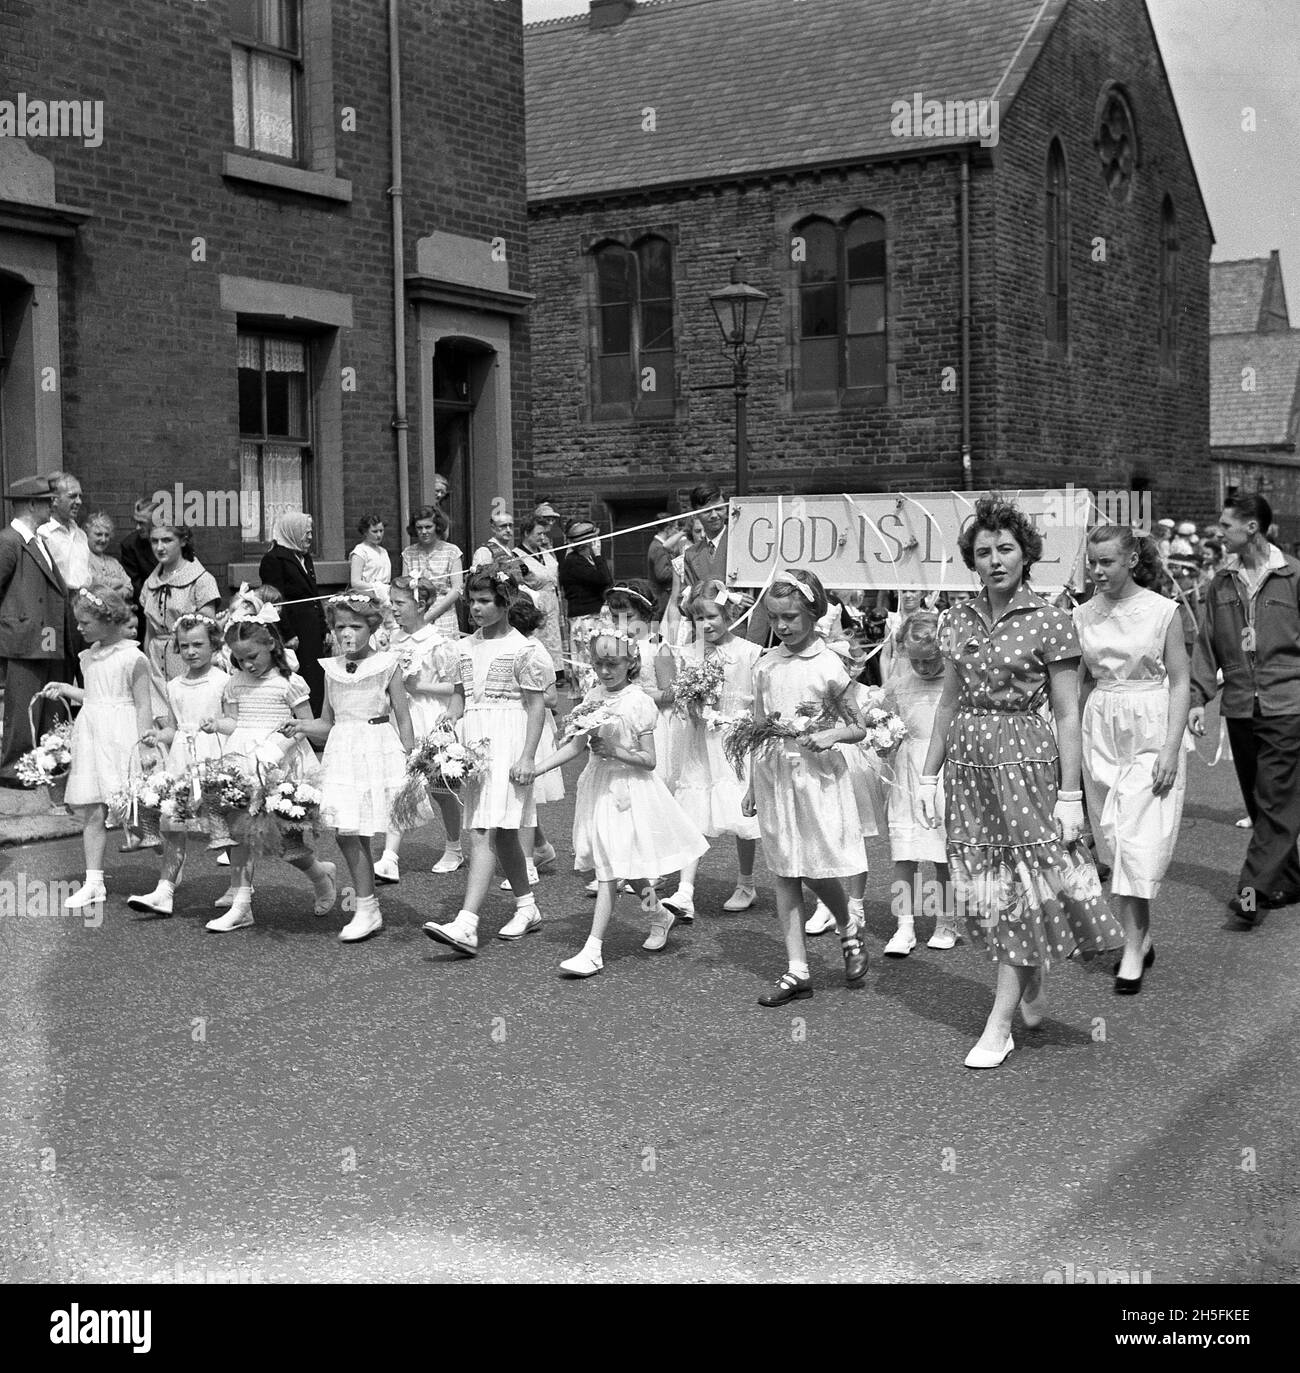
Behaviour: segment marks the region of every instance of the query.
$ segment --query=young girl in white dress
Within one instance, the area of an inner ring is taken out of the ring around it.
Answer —
[[[425,620],[424,613],[437,597],[433,581],[416,575],[399,577],[391,586],[390,601],[396,627],[390,639],[390,649],[397,654],[407,695],[413,732],[417,741],[430,733],[438,722],[448,718],[448,707],[454,693],[453,670],[459,653],[454,640],[447,639],[438,628]],[[454,872],[464,864],[461,842],[461,805],[453,795],[438,792],[434,797],[447,835],[444,852],[432,868],[434,875]],[[374,866],[375,881],[392,884],[400,880],[399,856],[403,832],[391,829],[386,832],[384,852]]]
[[[688,717],[674,711],[669,722],[670,747],[678,760],[669,786],[678,804],[705,836],[733,835],[736,843],[738,874],[735,890],[722,905],[725,912],[741,912],[752,907],[756,899],[753,871],[759,831],[757,819],[742,813],[741,805],[749,784],[749,768],[741,780],[723,753],[723,724],[711,725],[695,712]],[[717,709],[724,720],[751,712],[754,697],[753,670],[762,651],[758,645],[736,636],[731,627],[754,604],[750,598],[712,579],[697,587],[686,608],[695,628],[696,641],[678,656],[659,655],[656,670],[665,699],[670,699],[680,664],[716,661],[722,668],[722,685]],[[682,868],[676,891],[661,903],[678,918],[694,916],[694,885],[698,867],[697,859]]]
[[[461,731],[464,741],[487,741],[491,751],[487,773],[462,785],[463,833],[468,842],[470,870],[463,905],[454,920],[443,925],[431,921],[422,926],[427,935],[469,957],[477,955],[479,912],[489,893],[497,860],[504,870],[515,899],[515,915],[497,934],[509,941],[541,928],[541,917],[528,879],[519,830],[536,824],[537,815],[532,780],[544,723],[545,694],[556,678],[550,659],[542,645],[521,635],[509,622],[509,610],[522,592],[512,576],[502,569],[486,569],[469,575],[466,586],[470,618],[477,630],[460,642],[452,714],[461,717]]]
[[[230,676],[214,663],[214,656],[223,646],[222,630],[216,620],[200,612],[181,615],[173,629],[174,646],[183,665],[183,673],[166,683],[168,713],[142,742],[161,742],[168,747],[166,772],[174,778],[186,777],[192,765],[220,755],[221,745],[217,735],[201,731],[202,722],[217,715]],[[204,834],[204,823],[198,819],[176,822],[162,817],[163,855],[159,880],[153,892],[128,897],[128,906],[151,916],[171,916],[174,897],[184,867],[189,834]]]
[[[320,660],[325,678],[325,697],[320,719],[288,722],[284,732],[324,744],[321,778],[321,823],[334,831],[350,873],[357,902],[355,914],[338,936],[342,942],[358,942],[378,932],[383,922],[375,891],[370,847],[371,835],[387,831],[393,802],[404,784],[406,755],[415,744],[399,658],[393,651],[374,651],[370,641],[384,621],[384,606],[374,595],[362,592],[335,596],[326,603],[326,619],[341,656]]]
[[[86,874],[82,887],[64,902],[69,909],[83,909],[107,900],[103,868],[108,800],[127,786],[132,753],[152,728],[153,697],[151,693],[149,663],[127,630],[135,625],[135,613],[117,593],[99,583],[78,592],[72,605],[77,627],[89,646],[78,654],[85,688],[56,681],[44,686],[42,696],[82,704],[71,733],[72,759],[65,792],[66,803],[81,813]],[[149,752],[161,759],[161,750],[154,747]]]
[[[1181,819],[1185,788],[1185,755],[1181,747],[1189,709],[1189,666],[1177,604],[1140,584],[1157,578],[1160,568],[1154,542],[1125,527],[1105,525],[1091,531],[1087,546],[1089,572],[1097,591],[1091,599],[1072,613],[1082,650],[1079,672],[1082,712],[1083,779],[1093,831],[1101,859],[1111,866],[1112,902],[1125,932],[1124,949],[1115,980],[1117,994],[1137,994],[1156,954],[1150,936],[1150,907],[1171,860]]]
[[[283,644],[275,627],[250,619],[229,622],[224,636],[236,668],[223,693],[220,713],[202,723],[201,730],[224,737],[223,755],[236,759],[248,777],[256,779],[259,764],[295,777],[314,773],[315,757],[305,740],[285,732],[290,721],[311,721],[310,693],[304,680],[289,670]],[[208,921],[205,928],[211,932],[229,932],[254,925],[252,906],[254,866],[252,851],[246,843],[231,846],[231,882],[229,890],[215,903],[218,908],[229,907],[225,914]],[[336,895],[334,863],[319,861],[305,845],[286,848],[285,860],[311,879],[315,894],[313,914],[324,915],[332,909]]]
[[[936,924],[927,947],[944,950],[954,948],[957,937],[951,901],[945,827],[928,828],[919,812],[920,779],[934,726],[935,713],[943,692],[945,669],[939,641],[940,614],[933,611],[914,611],[894,633],[893,667],[885,684],[886,704],[901,717],[909,732],[885,767],[885,800],[894,877],[891,903],[897,928],[883,951],[889,957],[906,957],[916,946],[914,923],[917,913],[934,914]],[[936,877],[932,888],[917,884],[920,862],[933,863]],[[937,804],[942,814],[943,799],[940,791]]]
[[[634,683],[643,666],[637,641],[607,622],[590,640],[590,659],[599,683],[584,699],[583,706],[605,706],[614,718],[598,728],[581,734],[537,765],[537,773],[550,772],[589,749],[591,757],[579,781],[573,832],[575,870],[595,870],[599,887],[590,935],[580,953],[559,965],[568,975],[585,979],[603,968],[603,942],[621,884],[633,880],[644,910],[651,916],[650,932],[642,947],[653,952],[664,948],[676,915],[654,895],[653,879],[695,865],[708,847],[707,841],[656,774],[655,731],[657,707]]]
[[[750,787],[743,804],[744,813],[757,816],[765,859],[775,878],[777,906],[787,949],[788,968],[771,991],[759,998],[759,1005],[774,1006],[813,995],[803,925],[800,883],[806,883],[833,914],[839,933],[847,983],[864,978],[868,963],[860,922],[851,918],[841,880],[861,872],[863,843],[860,820],[847,762],[835,745],[860,742],[867,732],[859,723],[825,727],[802,739],[781,739],[755,756]],[[816,623],[829,609],[826,593],[815,573],[788,570],[778,575],[765,596],[765,608],[778,645],[761,656],[754,671],[754,722],[759,725],[778,713],[784,721],[798,714],[801,705],[850,695],[851,681],[840,660],[816,633]]]

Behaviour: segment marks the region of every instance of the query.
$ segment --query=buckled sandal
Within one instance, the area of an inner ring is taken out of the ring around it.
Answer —
[[[848,934],[840,936],[841,951],[844,958],[846,983],[851,983],[861,980],[868,972],[868,955],[861,934],[862,927],[854,924]]]
[[[787,971],[778,980],[773,989],[758,998],[758,1004],[769,1007],[776,1007],[793,1000],[810,998],[814,995],[810,978],[799,977]]]

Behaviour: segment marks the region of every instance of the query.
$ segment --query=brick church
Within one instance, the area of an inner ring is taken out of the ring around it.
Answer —
[[[1144,0],[652,0],[591,0],[589,14],[526,26],[529,228],[533,305],[533,451],[537,488],[563,507],[629,528],[665,508],[705,475],[731,486],[735,452],[731,368],[708,297],[726,283],[737,256],[746,281],[771,298],[749,365],[749,480],[755,493],[1083,485],[1148,491],[1156,515],[1198,513],[1210,497],[1208,378],[1208,266],[1213,234]],[[615,571],[635,572],[643,541],[615,540]]]
[[[0,481],[64,467],[80,477],[88,512],[105,508],[127,533],[134,498],[162,490],[174,515],[196,525],[196,552],[224,585],[252,577],[275,515],[291,508],[313,514],[318,574],[323,585],[345,583],[359,515],[373,510],[386,521],[389,552],[400,549],[408,510],[432,500],[435,473],[449,478],[453,536],[464,544],[485,529],[495,499],[527,496],[529,361],[521,2],[468,0],[397,6],[396,63],[387,3],[352,0],[213,0],[201,4],[132,0],[88,7],[83,0],[0,0]],[[393,232],[393,200],[402,206],[402,233]]]

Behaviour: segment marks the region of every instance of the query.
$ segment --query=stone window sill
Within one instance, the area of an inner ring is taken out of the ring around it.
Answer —
[[[345,179],[284,164],[235,153],[226,153],[223,157],[222,173],[225,178],[265,187],[343,203],[350,203],[352,199],[352,183]]]

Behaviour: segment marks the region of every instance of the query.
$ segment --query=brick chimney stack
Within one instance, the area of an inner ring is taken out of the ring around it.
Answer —
[[[590,0],[589,17],[589,30],[593,30],[612,28],[622,24],[635,7],[635,0]]]

